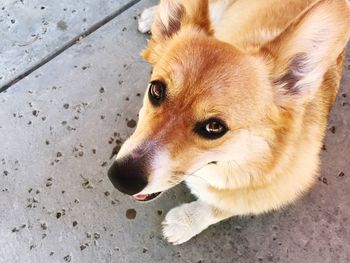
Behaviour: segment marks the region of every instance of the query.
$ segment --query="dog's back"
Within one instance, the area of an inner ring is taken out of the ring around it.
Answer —
[[[211,2],[211,16],[216,20],[214,24],[216,35],[219,39],[223,40],[243,49],[249,49],[253,47],[259,47],[276,37],[280,33],[304,10],[312,4],[316,0],[235,0],[227,1],[217,0]]]

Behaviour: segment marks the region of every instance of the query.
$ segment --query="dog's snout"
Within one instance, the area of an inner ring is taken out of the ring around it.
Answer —
[[[133,195],[138,193],[144,189],[148,183],[147,178],[147,174],[146,167],[142,159],[135,159],[131,155],[120,160],[116,160],[110,168],[108,172],[108,176],[115,188],[124,193],[129,195]]]

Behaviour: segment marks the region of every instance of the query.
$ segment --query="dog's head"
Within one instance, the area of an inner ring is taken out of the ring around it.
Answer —
[[[152,76],[145,95],[137,127],[133,135],[125,142],[109,172],[109,176],[114,185],[121,191],[143,201],[152,199],[156,194],[177,184],[207,165],[212,165],[219,162],[233,162],[240,167],[256,165],[263,169],[273,164],[295,113],[302,111],[305,103],[314,97],[322,83],[324,75],[342,51],[349,33],[349,9],[345,1],[333,0],[323,0],[316,3],[299,17],[283,32],[274,40],[261,47],[244,51],[217,39],[210,23],[208,1],[162,0],[152,30],[152,38],[143,54],[146,60],[154,66]]]

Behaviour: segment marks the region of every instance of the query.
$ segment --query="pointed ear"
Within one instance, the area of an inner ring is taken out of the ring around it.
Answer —
[[[181,29],[181,27],[188,25],[196,27],[209,33],[211,30],[209,14],[209,5],[208,0],[191,1],[187,0],[161,0],[160,3],[157,15],[156,15],[154,23],[152,27],[152,32],[153,38],[158,40],[170,38]]]
[[[161,0],[151,29],[152,37],[148,44],[148,48],[143,53],[144,58],[152,64],[152,52],[157,51],[157,45],[161,44],[167,40],[171,39],[176,34],[183,28],[188,26],[212,35],[213,32],[211,27],[208,0],[198,0],[194,1],[186,0]]]
[[[315,94],[322,83],[325,74],[331,66],[335,64],[337,59],[343,51],[346,45],[350,32],[350,6],[347,0],[318,0],[310,8],[305,11],[293,22],[287,28],[287,29],[274,40],[263,47],[262,52],[270,58],[273,64],[271,77],[276,91],[276,100],[279,105],[285,107],[292,107],[298,104],[302,104],[311,99]]]

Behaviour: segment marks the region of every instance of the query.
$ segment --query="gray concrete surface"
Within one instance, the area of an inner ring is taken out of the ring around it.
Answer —
[[[32,67],[46,58],[58,51],[75,37],[87,31],[96,24],[101,23],[107,16],[112,15],[128,3],[133,2],[132,0],[76,0],[72,1],[68,0],[53,1],[47,0],[1,0],[0,6],[0,87],[15,79]]]
[[[161,237],[160,224],[169,209],[192,199],[185,187],[180,186],[167,192],[152,203],[140,204],[114,190],[106,176],[112,150],[119,142],[127,137],[133,131],[133,120],[137,120],[137,113],[142,101],[138,93],[143,93],[148,81],[151,68],[137,55],[145,45],[146,36],[137,33],[134,16],[156,1],[143,0],[118,16],[112,21],[47,63],[0,95],[0,262],[128,262],[132,263],[159,262],[306,262],[350,262],[350,176],[349,167],[350,145],[350,52],[348,52],[341,91],[333,111],[322,157],[323,162],[320,178],[313,189],[295,204],[281,211],[256,217],[233,218],[213,226],[187,243],[179,246],[168,245]]]

